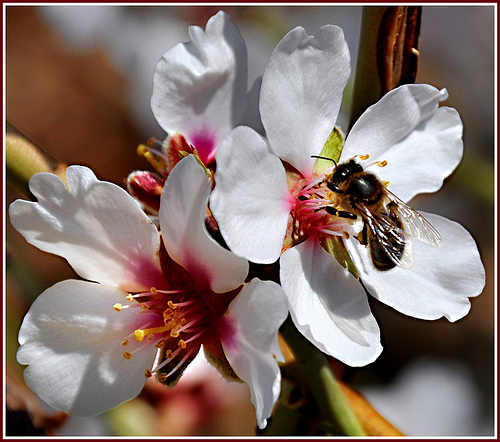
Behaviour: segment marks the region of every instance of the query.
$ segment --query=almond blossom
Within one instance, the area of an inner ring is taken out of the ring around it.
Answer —
[[[228,379],[243,380],[249,385],[259,427],[263,428],[279,395],[281,378],[277,360],[283,360],[277,341],[278,329],[287,316],[286,299],[277,283],[255,279],[247,283],[248,262],[222,247],[208,235],[205,225],[205,215],[211,183],[193,155],[180,162],[168,178],[162,195],[159,215],[161,234],[129,194],[114,184],[98,180],[89,168],[71,165],[67,170],[67,187],[59,177],[48,173],[35,174],[30,181],[30,188],[38,202],[18,200],[11,204],[9,212],[12,225],[33,245],[44,251],[64,257],[83,280],[64,280],[44,291],[34,302],[25,317],[19,333],[18,361],[27,367],[24,372],[26,382],[43,400],[56,409],[79,415],[96,415],[136,396],[151,375],[167,386],[173,386],[202,347],[207,357]]]
[[[161,142],[151,138],[146,145],[141,145],[138,150],[153,166],[159,174],[148,171],[137,171],[130,174],[127,182],[129,192],[154,214],[158,211],[159,197],[165,179],[181,158],[191,153],[196,154],[207,168],[214,169],[216,150],[220,143],[235,126],[244,123],[261,130],[261,125],[257,102],[261,78],[256,79],[251,89],[247,91],[248,77],[246,44],[237,28],[227,13],[220,11],[209,19],[204,30],[197,26],[188,26],[190,41],[176,45],[164,53],[156,65],[153,76],[153,89],[151,99],[151,109],[157,121],[168,136]]]
[[[363,365],[374,361],[382,351],[379,328],[370,310],[365,291],[404,314],[423,319],[446,318],[453,322],[466,315],[470,308],[469,298],[480,294],[484,285],[484,271],[475,242],[467,231],[457,223],[433,214],[422,214],[441,236],[434,246],[422,241],[417,229],[405,229],[405,251],[409,256],[406,263],[383,271],[375,267],[370,256],[370,248],[362,243],[359,236],[365,222],[357,213],[349,213],[340,203],[343,193],[327,182],[338,167],[352,160],[364,170],[373,174],[381,184],[405,203],[418,194],[437,191],[459,163],[463,152],[461,119],[455,109],[438,105],[447,98],[447,92],[428,85],[406,85],[389,92],[358,119],[344,142],[339,129],[332,132],[339,113],[343,90],[350,75],[350,55],[341,28],[326,24],[312,38],[300,27],[293,29],[279,42],[272,55],[263,79],[260,98],[260,111],[267,139],[245,126],[235,128],[217,150],[216,186],[209,205],[229,248],[238,255],[257,263],[272,263],[279,259],[281,284],[288,298],[291,316],[297,328],[322,351],[352,366]],[[335,150],[329,147],[330,137],[337,138]]]

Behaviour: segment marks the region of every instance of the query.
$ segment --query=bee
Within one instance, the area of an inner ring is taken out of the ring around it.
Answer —
[[[435,247],[442,247],[442,238],[436,230],[426,219],[388,190],[375,174],[365,171],[361,165],[352,159],[345,163],[337,165],[331,173],[325,175],[324,183],[331,192],[332,205],[324,208],[329,214],[354,220],[360,218],[363,222],[363,227],[357,237],[361,244],[369,247],[372,261],[377,269],[383,271],[391,269],[395,267],[408,268],[412,265],[412,237],[416,238],[425,243]]]

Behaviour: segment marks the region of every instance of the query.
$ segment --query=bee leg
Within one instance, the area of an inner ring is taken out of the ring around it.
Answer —
[[[357,219],[357,215],[353,213],[345,211],[340,211],[333,207],[329,206],[328,206],[324,208],[329,214],[343,218],[352,219]]]
[[[329,190],[331,190],[331,191],[339,194],[343,194],[344,193],[339,187],[332,183],[328,181],[326,181],[326,184]]]

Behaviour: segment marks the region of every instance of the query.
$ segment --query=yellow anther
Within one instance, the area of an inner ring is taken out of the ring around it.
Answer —
[[[168,306],[173,310],[175,310],[177,307],[177,305],[170,300],[167,303]]]
[[[158,293],[157,289],[155,287],[151,287],[150,290],[151,294],[153,294],[153,295]]]
[[[128,338],[124,338],[126,339],[122,341],[121,344],[123,346],[125,346],[129,344],[129,338],[127,337]]]
[[[381,161],[377,162],[377,163],[379,167],[384,167],[388,164],[386,160]]]
[[[128,301],[132,301],[133,299],[133,295],[130,293],[129,293],[126,298]]]
[[[179,332],[175,330],[173,330],[170,332],[170,336],[173,338],[175,338],[179,337]]]
[[[153,147],[155,145],[156,141],[154,137],[152,137],[148,139],[147,144],[148,146]]]
[[[114,307],[113,305],[114,310],[118,312],[121,311],[122,307],[122,304],[118,303],[116,303],[115,305],[114,303]]]
[[[151,370],[147,369],[145,371],[145,376],[146,378],[150,378],[152,375],[152,374]]]
[[[364,154],[366,155],[358,155],[358,156],[362,161],[366,160],[371,156],[368,154]]]
[[[153,335],[148,335],[147,339],[149,340],[147,341],[152,341],[153,339]]]
[[[131,359],[132,355],[133,354],[127,351],[126,350],[123,354],[123,357],[126,359]]]
[[[165,354],[166,359],[168,359],[172,358],[173,354],[172,350],[170,349],[168,349]]]
[[[160,373],[162,374],[158,375],[158,381],[163,382],[165,382],[167,379],[167,374],[165,373]]]
[[[137,150],[136,151],[139,156],[143,156],[149,151],[149,147],[143,144],[140,144],[137,148]]]
[[[383,181],[382,182],[385,187],[388,187],[390,185],[390,181],[385,180]]]
[[[150,306],[146,304],[142,303],[144,304],[141,304],[141,308],[144,310],[146,310],[150,309]]]
[[[181,339],[181,340],[178,341],[178,346],[184,349],[188,346],[187,345],[185,341]]]

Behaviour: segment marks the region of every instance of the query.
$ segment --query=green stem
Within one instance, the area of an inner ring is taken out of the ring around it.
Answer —
[[[313,397],[317,405],[321,420],[328,426],[335,435],[362,436],[366,434],[343,393],[332,371],[325,355],[298,332],[289,318],[280,330],[295,357],[301,373],[301,383]]]

